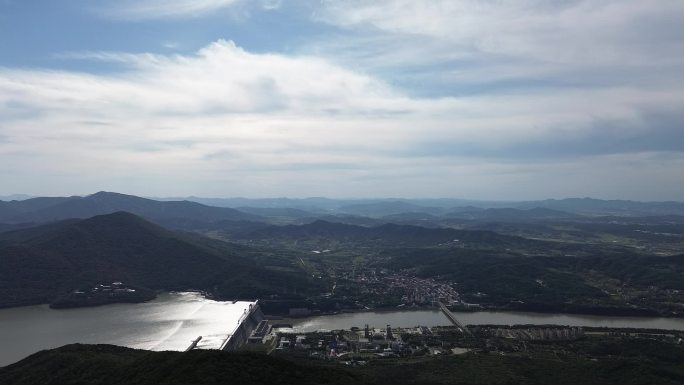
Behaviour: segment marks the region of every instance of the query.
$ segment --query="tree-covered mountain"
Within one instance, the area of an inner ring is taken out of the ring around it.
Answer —
[[[118,212],[82,220],[75,219],[52,223],[36,227],[0,233],[0,307],[50,302],[59,295],[98,284],[120,281],[132,285],[151,289],[172,290],[199,289],[227,298],[245,297],[250,298],[278,291],[282,282],[298,282],[299,274],[269,271],[260,266],[249,256],[255,252],[246,248],[197,236],[175,233],[129,213]]]
[[[591,215],[619,215],[636,216],[659,215],[669,215],[671,214],[684,215],[684,202],[665,201],[663,202],[646,202],[626,200],[605,200],[589,198],[568,198],[564,199],[551,199],[538,201],[522,202],[511,207],[523,209],[527,209],[539,207]]]
[[[348,214],[375,217],[381,217],[389,215],[393,215],[412,212],[417,212],[433,214],[438,214],[444,211],[443,209],[438,207],[429,207],[403,201],[395,200],[388,200],[379,202],[350,204],[342,206],[337,211]]]
[[[73,218],[87,218],[98,215],[108,214],[119,211],[124,211],[132,213],[159,224],[166,225],[172,225],[176,222],[191,220],[206,223],[227,220],[259,220],[263,217],[229,208],[207,206],[199,203],[187,201],[158,201],[129,195],[107,192],[99,192],[85,197],[34,198],[21,201],[0,202],[0,223],[47,222]]]
[[[387,224],[373,227],[369,227],[318,220],[314,222],[302,225],[271,226],[241,233],[233,234],[237,239],[283,241],[292,241],[321,240],[352,243],[357,245],[392,246],[400,245],[413,247],[432,246],[437,246],[448,243],[454,245],[479,246],[490,248],[495,247],[507,247],[534,246],[542,243],[518,237],[502,235],[489,231],[478,231],[460,230],[448,228],[431,228],[407,225]]]
[[[397,198],[375,199],[339,199],[317,198],[292,199],[286,198],[262,199],[234,198],[223,199],[219,198],[214,199],[206,198],[188,197],[182,199],[198,202],[214,206],[231,207],[236,208],[242,206],[276,208],[296,208],[311,212],[328,213],[347,213],[365,216],[380,216],[400,214],[408,212],[418,212],[434,214],[461,211],[465,207],[467,211],[491,208],[512,208],[524,210],[536,208],[545,208],[577,214],[596,215],[646,216],[651,215],[664,215],[673,214],[684,215],[684,202],[648,202],[624,200],[608,200],[589,198],[573,198],[526,201],[491,201],[443,198],[445,199],[411,199]],[[169,198],[173,200],[179,200],[179,198]]]
[[[418,359],[411,361],[388,359],[372,361],[360,368],[345,368],[337,362],[279,357],[245,353],[231,353],[214,350],[195,350],[188,352],[153,352],[106,345],[71,345],[36,353],[16,363],[0,369],[0,384],[23,385],[110,385],[239,384],[244,385],[325,384],[464,385],[545,384],[572,385],[576,384],[593,385],[619,384],[624,385],[668,385],[681,384],[684,380],[684,348],[671,343],[643,339],[605,341],[597,340],[552,344],[546,342],[542,345],[527,344],[532,352],[497,354],[482,353]]]
[[[270,217],[301,218],[305,218],[314,216],[315,214],[304,210],[293,208],[273,208],[251,207],[241,207],[236,208],[241,212],[252,214],[257,216],[266,217]]]
[[[562,211],[547,208],[535,207],[530,209],[500,208],[479,209],[471,210],[455,210],[443,215],[446,217],[484,221],[531,221],[555,219],[567,219],[578,218],[579,215]]]
[[[264,355],[228,353],[216,350],[196,350],[185,353],[177,352],[155,352],[136,350],[110,345],[84,345],[74,344],[52,350],[39,352],[19,362],[4,368],[0,368],[0,384],[27,385],[31,384],[58,385],[125,384],[129,385],[162,384],[239,384],[243,385],[256,384],[297,384],[301,385],[314,384],[365,384],[360,375],[328,365],[324,366],[293,362]]]

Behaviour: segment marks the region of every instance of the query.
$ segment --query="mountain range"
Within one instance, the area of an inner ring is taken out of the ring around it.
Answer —
[[[179,221],[213,222],[225,220],[261,220],[265,218],[252,214],[246,213],[231,208],[207,206],[196,202],[186,201],[158,201],[134,196],[108,192],[99,192],[85,197],[53,197],[33,198],[20,201],[0,201],[0,223],[41,223],[74,218],[85,218],[122,211],[129,212],[159,224],[172,224]]]
[[[538,207],[578,214],[591,215],[622,215],[635,216],[666,215],[671,214],[684,215],[684,202],[678,201],[647,202],[628,200],[608,200],[589,198],[576,198],[554,199],[523,201],[494,201],[459,199],[444,198],[440,199],[414,199],[396,198],[374,199],[336,199],[316,197],[299,199],[289,198],[264,198],[260,199],[238,198],[210,198],[186,197],[184,198],[158,198],[162,200],[184,200],[193,201],[213,206],[237,208],[242,207],[269,208],[294,208],[318,214],[348,214],[378,217],[409,212],[420,212],[434,214],[444,214],[459,208],[467,207],[479,209],[496,208],[512,208],[524,210]]]
[[[602,216],[635,217],[684,215],[684,202],[642,202],[619,200],[610,201],[586,198],[521,202],[494,202],[451,199],[377,199],[339,200],[324,198],[291,199],[287,198],[267,199],[250,199],[242,198],[220,199],[190,197],[178,200],[152,199],[110,192],[99,192],[88,196],[56,197],[43,197],[6,201],[0,201],[0,222],[3,226],[42,223],[73,218],[85,218],[121,211],[129,212],[166,227],[188,230],[193,230],[222,222],[266,222],[274,224],[309,223],[321,219],[329,221],[370,226],[386,223],[413,224],[430,227],[450,225],[443,220],[518,222],[548,220],[567,220],[582,219],[595,220]]]
[[[300,225],[270,226],[232,234],[235,239],[296,242],[296,241],[319,240],[351,243],[357,245],[372,245],[380,247],[393,247],[397,246],[412,247],[418,247],[437,246],[447,244],[489,248],[500,247],[533,246],[542,243],[519,237],[503,235],[489,231],[472,230],[460,230],[448,228],[432,228],[409,225],[401,225],[389,223],[378,226],[363,226],[318,220],[311,223]]]

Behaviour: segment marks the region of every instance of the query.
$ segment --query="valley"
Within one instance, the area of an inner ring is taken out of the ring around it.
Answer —
[[[99,376],[116,379],[119,370],[130,372],[154,362],[161,367],[202,353],[203,360],[219,360],[222,364],[205,368],[224,376],[246,371],[245,365],[285,365],[335,373],[333,382],[382,383],[381,378],[392,378],[395,383],[425,382],[440,383],[466,375],[476,383],[490,383],[492,369],[503,378],[556,378],[549,370],[555,366],[573,374],[569,378],[588,383],[597,375],[629,383],[630,371],[613,373],[614,365],[638,365],[639,370],[660,371],[649,378],[657,384],[680,378],[680,366],[657,353],[680,354],[684,305],[683,219],[677,215],[643,215],[648,206],[621,214],[534,208],[439,208],[404,202],[327,202],[315,208],[309,200],[290,207],[248,207],[260,201],[239,200],[241,207],[216,207],[188,201],[162,201],[104,192],[84,197],[28,199],[0,204],[0,308],[0,326],[13,332],[5,336],[6,363],[19,362],[0,369],[0,379],[18,384],[38,381],[50,365],[66,365],[57,378],[107,382]],[[233,337],[235,319],[242,335],[229,348],[239,352],[225,355],[213,351]],[[102,343],[154,350],[190,350],[182,359],[170,353],[142,353]],[[259,317],[245,327],[246,305],[258,300]],[[105,361],[107,369],[81,371],[80,366]],[[371,340],[363,335],[363,326],[370,324],[375,334]],[[50,335],[33,336],[35,328],[50,331]],[[637,349],[649,355],[646,361],[633,355]],[[260,372],[259,377],[273,381],[275,374]],[[451,311],[457,325],[443,314]],[[111,365],[112,356],[123,366]],[[66,345],[77,342],[94,345]]]

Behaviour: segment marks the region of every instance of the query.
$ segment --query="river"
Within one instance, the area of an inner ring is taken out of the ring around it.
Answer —
[[[40,350],[53,348],[72,343],[104,343],[151,350],[184,350],[198,336],[203,336],[198,348],[217,348],[235,328],[240,317],[251,302],[219,302],[206,299],[196,293],[167,293],[150,302],[138,304],[119,304],[96,307],[59,310],[50,309],[47,305],[0,309],[0,366],[8,365]],[[558,325],[624,327],[684,330],[684,318],[614,317],[516,312],[483,312],[454,313],[463,324],[553,324]],[[430,310],[345,313],[335,315],[276,321],[293,324],[295,330],[303,332],[324,329],[347,329],[354,326],[363,327],[366,323],[377,328],[389,324],[395,327],[430,326],[449,325],[449,321],[440,310]]]
[[[152,301],[138,304],[118,304],[95,307],[56,310],[44,305],[0,309],[0,366],[8,365],[40,350],[58,347],[72,343],[104,343],[151,350],[185,350],[197,336],[204,336],[198,345],[199,348],[218,348],[236,327],[239,319],[252,302],[219,302],[206,299],[196,293],[164,293]]]
[[[458,320],[465,325],[487,324],[508,325],[524,324],[611,327],[620,328],[646,328],[676,330],[684,330],[684,318],[619,317],[521,312],[479,311],[477,312],[454,312]],[[395,327],[432,326],[446,326],[451,324],[445,315],[438,309],[432,310],[410,310],[350,313],[283,320],[278,322],[292,324],[296,332],[306,332],[320,330],[348,329],[355,326],[362,328],[367,324],[372,327],[383,327],[388,324]]]

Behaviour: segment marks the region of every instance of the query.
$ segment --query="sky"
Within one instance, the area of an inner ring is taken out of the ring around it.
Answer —
[[[684,200],[684,22],[684,1],[678,0],[279,0],[0,0],[0,194],[81,195],[103,190],[148,196],[275,197],[447,197],[490,200],[520,200],[573,197],[646,200]]]

